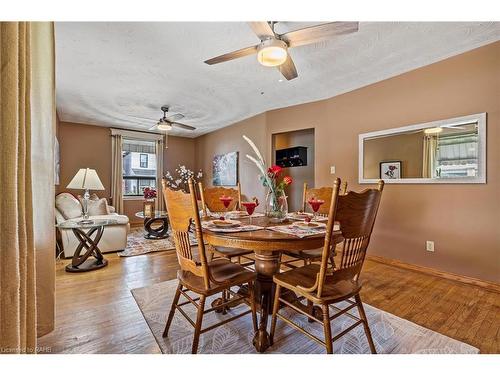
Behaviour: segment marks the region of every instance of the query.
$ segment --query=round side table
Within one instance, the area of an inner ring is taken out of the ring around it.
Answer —
[[[144,228],[146,232],[143,238],[150,239],[163,239],[168,237],[168,217],[167,212],[163,211],[155,211],[153,215],[149,216],[145,216],[143,212],[142,211],[135,213],[135,216],[144,219]],[[158,226],[152,227],[153,224],[159,224]]]
[[[98,246],[100,240],[106,226],[118,224],[117,220],[83,220],[81,221],[66,221],[55,226],[62,229],[71,229],[76,237],[80,242],[73,255],[71,264],[68,264],[65,268],[67,272],[87,272],[105,267],[109,263],[104,258]]]

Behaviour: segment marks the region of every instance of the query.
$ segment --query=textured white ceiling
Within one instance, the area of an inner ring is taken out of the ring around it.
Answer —
[[[258,43],[258,39],[246,23],[237,22],[127,23],[65,23],[56,23],[57,83],[57,110],[62,121],[146,130],[153,126],[161,116],[160,105],[170,104],[172,112],[180,112],[186,116],[181,122],[197,127],[197,131],[173,130],[172,134],[193,137],[212,131],[268,110],[328,98],[435,62],[500,39],[500,23],[489,22],[475,23],[436,23],[432,22],[404,23],[396,22],[360,23],[358,33],[334,38],[329,41],[290,50],[299,74],[296,80],[279,82],[281,76],[275,68],[266,68],[257,63],[255,55],[212,66],[205,65],[203,61],[217,55]],[[311,23],[283,22],[276,25],[278,33],[311,25]]]

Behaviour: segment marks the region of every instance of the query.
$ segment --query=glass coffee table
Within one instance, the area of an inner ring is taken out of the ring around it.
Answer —
[[[142,211],[135,213],[135,216],[144,219],[144,228],[146,232],[143,238],[150,239],[163,239],[168,237],[168,216],[167,212],[163,211],[155,211],[153,215],[149,216],[145,216],[143,212]],[[152,227],[153,223],[156,226]]]
[[[66,265],[66,272],[85,272],[105,267],[109,263],[104,258],[98,246],[100,240],[106,226],[118,224],[117,220],[106,220],[77,221],[67,221],[56,225],[57,228],[64,229],[71,229],[76,237],[80,242],[73,255],[71,264]]]

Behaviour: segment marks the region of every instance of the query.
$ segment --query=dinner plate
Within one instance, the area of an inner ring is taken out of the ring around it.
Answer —
[[[293,224],[293,225],[303,229],[321,229],[326,227],[327,226],[323,223],[313,222],[297,222]]]
[[[216,227],[221,228],[230,228],[237,227],[241,225],[241,222],[236,220],[212,220],[211,223],[213,225]]]
[[[243,211],[232,211],[228,213],[229,216],[234,217],[247,217],[249,216],[247,212]]]
[[[303,220],[309,217],[312,217],[313,215],[308,213],[302,212],[295,212],[290,214],[290,218],[299,220]]]

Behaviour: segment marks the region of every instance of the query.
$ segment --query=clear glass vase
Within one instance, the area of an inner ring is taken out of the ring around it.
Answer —
[[[275,222],[283,222],[286,218],[288,211],[287,196],[283,190],[280,191],[268,190],[266,197],[266,203],[265,212],[270,221]]]

